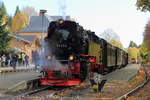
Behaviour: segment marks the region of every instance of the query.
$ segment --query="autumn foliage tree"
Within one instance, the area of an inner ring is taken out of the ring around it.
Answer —
[[[140,55],[142,59],[147,59],[149,54],[150,54],[150,50],[149,52],[148,47],[147,49],[144,43],[140,46]]]
[[[28,18],[23,12],[19,10],[19,7],[17,7],[16,10],[14,17],[12,19],[12,24],[11,28],[13,33],[19,32],[19,31],[28,25]]]
[[[148,11],[150,11],[150,0],[137,0],[136,4],[137,8],[138,9],[145,12]]]
[[[150,59],[150,53],[148,53],[150,50],[150,20],[146,25],[145,30],[143,36],[144,34],[144,39],[143,43],[140,48],[141,57],[145,58]],[[136,5],[138,10],[141,10],[143,12],[147,12],[148,11],[149,13],[150,9],[150,0],[137,0]]]
[[[138,9],[145,12],[146,11],[150,11],[150,0],[137,0],[136,4],[137,8]],[[150,20],[146,25],[144,33],[144,43],[146,43],[146,47],[150,50],[150,44],[149,46],[150,42]]]
[[[121,42],[120,41],[120,37],[111,29],[107,29],[105,30],[104,31],[104,32],[100,34],[100,37],[103,38],[110,43],[115,46],[121,48],[123,48],[123,46]]]
[[[150,20],[146,25],[145,30],[143,36],[144,34],[144,41],[142,42],[144,42],[146,47],[150,50]]]

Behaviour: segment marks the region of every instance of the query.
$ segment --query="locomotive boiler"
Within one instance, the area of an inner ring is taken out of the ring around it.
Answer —
[[[112,71],[112,70],[126,65],[128,57],[127,58],[127,53],[123,50],[113,46],[103,39],[100,38],[93,32],[85,29],[77,23],[73,21],[65,20],[57,20],[59,21],[54,21],[49,24],[48,30],[48,34],[45,40],[46,43],[49,48],[50,53],[47,56],[48,63],[49,62],[53,62],[53,64],[51,63],[47,65],[43,65],[43,66],[47,66],[42,70],[43,76],[40,80],[41,84],[45,85],[69,86],[78,85],[87,78],[91,77],[93,72],[96,72],[100,74],[104,74],[105,72]]]

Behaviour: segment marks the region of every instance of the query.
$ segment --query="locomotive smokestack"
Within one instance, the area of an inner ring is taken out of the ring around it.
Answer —
[[[40,16],[44,16],[44,15],[46,12],[46,10],[40,10],[39,15]]]

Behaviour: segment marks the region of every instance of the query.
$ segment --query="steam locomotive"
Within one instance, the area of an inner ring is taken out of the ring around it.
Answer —
[[[71,86],[78,85],[87,78],[93,77],[92,76],[94,72],[101,74],[105,74],[103,73],[108,72],[118,68],[120,68],[127,65],[128,63],[128,53],[125,51],[119,48],[112,45],[105,40],[101,38],[100,38],[93,32],[85,29],[77,23],[73,21],[65,20],[57,20],[59,21],[54,21],[49,24],[48,30],[48,34],[45,40],[47,47],[51,47],[47,50],[51,52],[47,55],[48,62],[53,62],[53,64],[51,63],[43,65],[44,67],[42,71],[43,75],[40,79],[40,83],[43,85],[47,85],[66,86]]]

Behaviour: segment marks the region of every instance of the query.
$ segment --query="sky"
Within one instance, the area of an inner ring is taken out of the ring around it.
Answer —
[[[143,39],[143,35],[144,29],[149,19],[150,21],[150,13],[148,12],[142,12],[138,10],[137,9],[135,5],[136,4],[136,0],[65,0],[66,8],[66,15],[68,15],[75,19],[76,21],[86,29],[90,30],[95,31],[97,35],[99,35],[107,29],[111,29],[116,33],[118,34],[122,43],[124,47],[128,47],[129,46],[129,42],[132,41],[136,42],[138,45],[142,43]],[[38,12],[41,8],[47,10],[47,14],[50,15],[61,15],[60,5],[60,1],[65,1],[63,0],[0,0],[1,1],[3,1],[6,7],[8,14],[12,16],[15,12],[16,6],[18,5],[20,9],[26,6],[30,6],[35,8]]]

